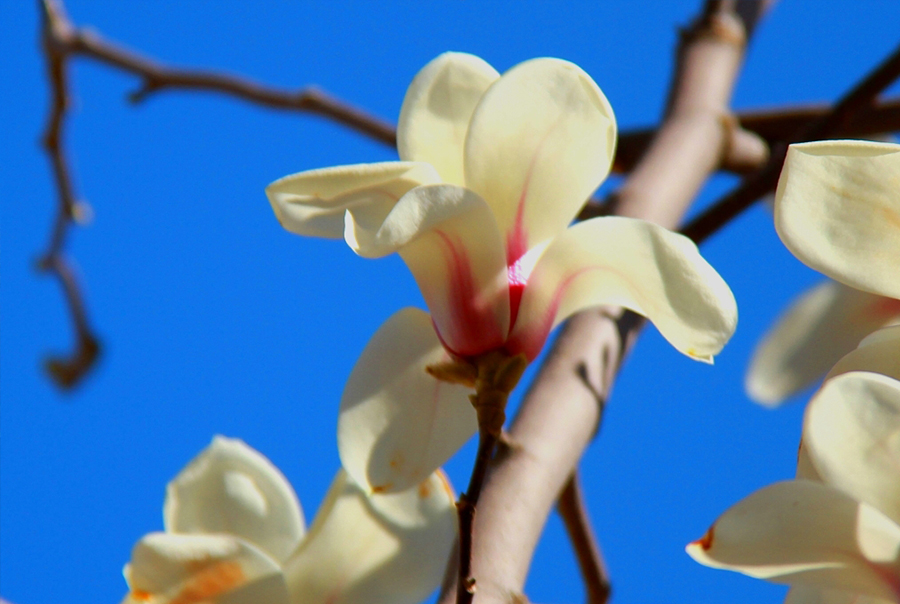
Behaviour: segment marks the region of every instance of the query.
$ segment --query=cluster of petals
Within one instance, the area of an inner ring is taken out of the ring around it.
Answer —
[[[408,487],[445,461],[476,430],[475,417],[462,387],[440,383],[425,374],[424,365],[450,359],[470,359],[492,351],[534,360],[555,324],[581,309],[602,305],[623,306],[648,317],[678,350],[696,359],[711,361],[734,332],[737,316],[735,300],[727,285],[688,239],[645,221],[618,217],[596,218],[569,226],[584,203],[610,172],[616,141],[616,122],[608,101],[594,81],[574,63],[545,57],[518,64],[501,76],[481,58],[461,53],[444,53],[425,66],[414,79],[403,101],[397,132],[400,161],[313,170],[281,178],[266,189],[280,224],[295,234],[343,239],[358,255],[376,258],[398,251],[416,279],[431,314],[407,308],[394,315],[371,340],[346,389],[339,428],[339,445],[343,464],[354,477],[378,492]]]
[[[747,375],[746,389],[752,399],[772,407],[819,379],[844,355],[855,348],[864,337],[881,327],[900,322],[900,145],[882,142],[858,141],[823,141],[791,145],[775,198],[776,228],[783,242],[800,260],[835,280],[822,283],[800,297],[787,311],[759,344]]]
[[[791,604],[870,604],[900,601],[900,324],[875,330],[835,363],[806,409],[796,479],[767,486],[724,512],[703,538],[689,545],[686,551],[700,563],[792,585],[787,601]],[[776,228],[787,247],[802,261],[847,286],[894,304],[900,295],[900,146],[858,141],[831,141],[791,146],[776,192]],[[820,324],[818,328],[851,331],[851,335],[794,338],[796,343],[852,346],[846,338],[866,335],[851,317],[869,317],[863,324],[870,332],[885,318],[856,297],[858,304],[843,313],[831,302],[817,303],[830,309],[820,315],[834,319],[834,325]],[[809,316],[799,317],[800,327],[781,327],[795,335],[813,327]],[[794,374],[810,371],[796,358]],[[783,334],[776,337],[783,344],[791,339]]]
[[[900,367],[900,326],[892,326],[868,336],[857,349],[842,359],[807,406],[795,480],[776,483],[754,493],[725,512],[701,539],[688,545],[687,552],[697,561],[711,567],[736,571],[755,577],[793,585],[786,601],[790,604],[873,604],[900,601]],[[870,370],[874,359],[878,370]]]
[[[456,534],[454,495],[443,475],[437,472],[412,490],[389,495],[369,495],[342,471],[338,473],[308,533],[301,508],[291,485],[270,461],[240,440],[218,437],[168,485],[164,508],[165,531],[147,534],[137,543],[123,572],[130,589],[122,604],[234,604],[413,603],[422,601],[439,583]]]

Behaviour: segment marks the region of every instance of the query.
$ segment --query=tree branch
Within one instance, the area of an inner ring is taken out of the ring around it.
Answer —
[[[68,355],[49,355],[44,362],[45,369],[59,387],[67,389],[76,385],[95,363],[100,353],[100,345],[89,324],[82,294],[72,267],[64,255],[64,248],[69,229],[75,222],[82,210],[78,204],[62,145],[63,130],[68,114],[67,54],[57,45],[57,40],[70,34],[70,28],[61,7],[49,1],[42,4],[42,42],[45,54],[51,98],[49,117],[43,137],[43,145],[50,161],[58,194],[58,206],[47,247],[36,263],[37,270],[55,275],[62,286],[72,319],[76,337],[76,349]]]
[[[768,162],[760,169],[681,229],[682,233],[699,243],[721,228],[763,196],[775,190],[787,150],[788,143],[829,138],[847,131],[854,122],[857,115],[864,116],[872,112],[870,108],[879,94],[900,76],[900,48],[898,48],[888,58],[848,92],[831,110],[806,123],[798,130],[776,144]]]
[[[557,503],[557,510],[562,518],[574,549],[585,584],[588,604],[606,604],[611,594],[608,572],[592,528],[588,512],[584,503],[579,474],[576,470],[569,478],[565,485]]]
[[[478,603],[505,602],[522,591],[535,546],[551,508],[596,430],[616,372],[643,321],[617,308],[581,312],[566,324],[528,393],[509,431],[515,445],[490,468],[475,522],[477,537],[473,554],[473,570],[479,580]],[[682,37],[667,115],[659,132],[615,199],[616,213],[651,220],[671,228],[676,226],[691,200],[725,155],[728,138],[729,98],[743,58],[746,42],[743,24],[735,12],[735,2],[708,2],[698,21]],[[453,591],[442,595],[441,602],[452,602]],[[763,10],[766,3],[755,3],[757,14]]]
[[[391,124],[330,95],[312,85],[298,90],[283,90],[254,82],[244,78],[202,70],[193,70],[170,67],[105,40],[96,33],[75,28],[66,20],[53,41],[62,56],[77,55],[88,57],[137,76],[142,80],[140,87],[129,95],[129,100],[134,103],[142,102],[155,93],[170,89],[191,90],[221,93],[270,108],[299,111],[323,116],[391,146],[396,146],[396,133]],[[44,0],[45,4],[59,5],[57,0]]]

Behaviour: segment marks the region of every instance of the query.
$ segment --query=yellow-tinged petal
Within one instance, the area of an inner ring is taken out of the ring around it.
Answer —
[[[491,205],[509,247],[509,262],[513,262],[528,250],[555,236],[567,227],[587,199],[609,173],[614,155],[616,136],[615,118],[606,97],[590,77],[578,66],[560,59],[540,58],[521,63],[509,70],[487,90],[474,112],[467,135],[465,151],[465,185],[479,194]]]
[[[867,371],[879,373],[900,381],[900,324],[883,328],[872,333],[862,340],[857,348],[840,359],[826,376],[826,380],[841,374],[853,371]]]
[[[130,589],[124,603],[172,604],[255,604],[259,602],[270,604],[286,604],[290,601],[286,585],[279,565],[261,550],[240,539],[225,535],[189,535],[166,533],[152,533],[145,536],[133,549],[131,563],[126,565],[124,573]]]
[[[810,458],[808,450],[804,440],[802,438],[798,451],[797,469],[795,477],[798,479],[803,479],[821,482],[823,481]]]
[[[506,285],[506,261],[502,239],[490,209],[478,195],[464,188],[451,185],[434,185],[415,188],[403,197],[381,224],[367,226],[357,219],[355,210],[348,210],[345,238],[352,249],[362,256],[377,257],[398,251],[412,272],[422,292],[443,342],[456,353],[463,356],[478,354],[497,347],[503,342],[508,331],[510,310],[508,289]]]
[[[730,289],[718,274],[701,256],[696,246],[688,239],[649,222],[622,217],[606,217],[586,221],[571,227],[553,241],[538,261],[525,288],[518,316],[507,348],[513,353],[523,352],[532,359],[539,351],[551,328],[575,312],[591,306],[608,305],[623,306],[649,318],[667,340],[680,351],[698,360],[711,361],[732,335],[737,321],[736,302]]]
[[[776,582],[842,590],[895,601],[900,597],[900,526],[872,506],[856,501],[842,491],[813,481],[797,480],[773,484],[754,493],[725,512],[702,538],[686,547],[688,554],[701,564],[734,571]]]
[[[407,489],[420,483],[457,451],[477,430],[477,416],[468,399],[469,388],[437,380],[426,372],[426,366],[449,360],[449,356],[437,338],[428,314],[418,309],[406,308],[393,315],[374,335],[354,367],[344,391],[338,423],[338,444],[342,465],[357,482],[376,492],[387,492]]]
[[[807,408],[804,423],[804,442],[813,465],[823,481],[876,508],[900,525],[900,381],[877,373],[852,371],[827,380],[822,388],[810,402]]]
[[[886,324],[900,320],[900,301],[861,291],[833,281],[826,281],[802,295],[778,321],[757,346],[746,379],[746,387],[749,397],[766,406],[774,406],[822,377],[846,354],[852,351],[864,337]]]
[[[471,54],[446,52],[428,63],[416,76],[408,89],[401,109],[397,130],[397,147],[402,160],[426,162],[434,166],[444,182],[461,186],[465,185],[463,156],[465,139],[472,113],[484,92],[499,77],[499,73],[483,60]]]
[[[304,533],[304,519],[296,494],[282,473],[266,458],[241,440],[216,436],[211,444],[192,461],[168,484],[164,509],[165,530],[175,533],[226,533],[246,540],[267,552],[276,561],[284,560],[296,547]]]
[[[891,604],[893,600],[888,600],[860,595],[845,591],[829,589],[821,589],[813,587],[798,585],[791,587],[785,600],[784,604]]]
[[[437,172],[429,164],[418,162],[385,162],[334,167],[302,172],[279,179],[266,187],[266,193],[278,220],[285,229],[296,234],[329,238],[341,238],[344,233],[344,215],[348,209],[354,210],[356,219],[366,224],[379,224],[404,194],[416,186],[441,182]]]
[[[453,493],[442,473],[437,472],[418,485],[397,494],[369,496],[342,470],[337,476],[301,548],[286,562],[285,573],[294,604],[415,604],[426,598],[440,582],[456,536],[456,515]]]
[[[795,256],[813,268],[852,287],[896,299],[900,298],[900,172],[900,145],[862,141],[821,141],[790,146],[776,192],[775,215],[776,228],[782,240]]]

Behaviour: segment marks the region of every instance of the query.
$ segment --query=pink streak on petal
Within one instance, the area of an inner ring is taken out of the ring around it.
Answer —
[[[527,191],[527,184],[519,201],[519,203],[514,226],[507,235],[507,275],[509,291],[510,311],[510,324],[509,329],[511,333],[517,318],[523,292],[526,285],[528,276],[523,271],[520,262],[523,255],[528,251],[527,242],[527,234],[523,224],[524,202]]]
[[[526,173],[517,207],[515,219],[512,228],[506,233],[506,244],[510,309],[510,318],[509,333],[512,333],[518,314],[523,292],[526,286],[529,275],[525,273],[521,266],[521,259],[529,250],[528,233],[525,228],[524,221],[525,206],[532,177],[534,172],[535,164],[548,137],[565,117],[561,115],[548,129],[534,151]]]
[[[891,571],[864,558],[864,561],[869,568],[888,586],[897,598],[897,601],[900,602],[900,573]]]
[[[451,324],[443,326],[452,330],[451,334],[442,334],[435,323],[439,338],[447,350],[461,357],[473,356],[499,347],[504,340],[491,307],[485,300],[481,299],[476,289],[470,260],[466,250],[458,238],[453,239],[441,230],[435,230],[441,241],[450,280],[447,303],[449,307]],[[448,340],[454,343],[455,347],[447,346]]]
[[[607,266],[587,266],[573,272],[562,279],[554,292],[551,300],[544,312],[533,324],[526,327],[518,336],[508,339],[503,349],[510,355],[525,354],[529,362],[534,360],[540,353],[553,326],[563,295],[570,284],[578,277],[590,271],[607,271],[615,274],[626,282],[630,281],[626,275]]]
[[[876,316],[880,317],[889,318],[896,316],[900,316],[900,299],[896,299],[884,297],[873,302],[867,309],[870,312]]]
[[[552,328],[563,294],[570,283],[581,274],[599,267],[588,267],[577,271],[563,279],[555,291],[551,300],[544,312],[534,324],[530,326],[519,336],[509,339],[505,346],[505,350],[512,356],[517,354],[524,353],[529,362],[533,361],[539,354]]]

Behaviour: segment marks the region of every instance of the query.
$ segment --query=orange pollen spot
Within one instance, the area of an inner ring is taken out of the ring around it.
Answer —
[[[384,485],[372,486],[372,493],[378,494],[386,492],[392,488],[392,483],[388,483]]]
[[[144,601],[148,601],[152,599],[154,595],[149,592],[142,590],[134,589],[136,590],[132,590],[131,595],[132,599],[137,600]]]
[[[451,501],[455,500],[456,496],[447,476],[442,470],[438,470],[436,473],[441,482],[441,484],[445,492],[448,496]]]
[[[424,481],[418,485],[418,493],[419,497],[423,499],[427,498],[430,494],[430,490],[427,481]]]
[[[691,543],[696,544],[700,546],[704,551],[708,551],[712,547],[714,536],[714,526],[709,528],[705,535],[700,539]]]
[[[243,570],[237,561],[224,561],[208,567],[198,572],[186,582],[179,593],[171,600],[169,604],[199,604],[233,589],[246,581]]]
[[[391,458],[389,462],[389,465],[391,468],[398,469],[403,465],[405,459],[402,451],[396,451]]]

